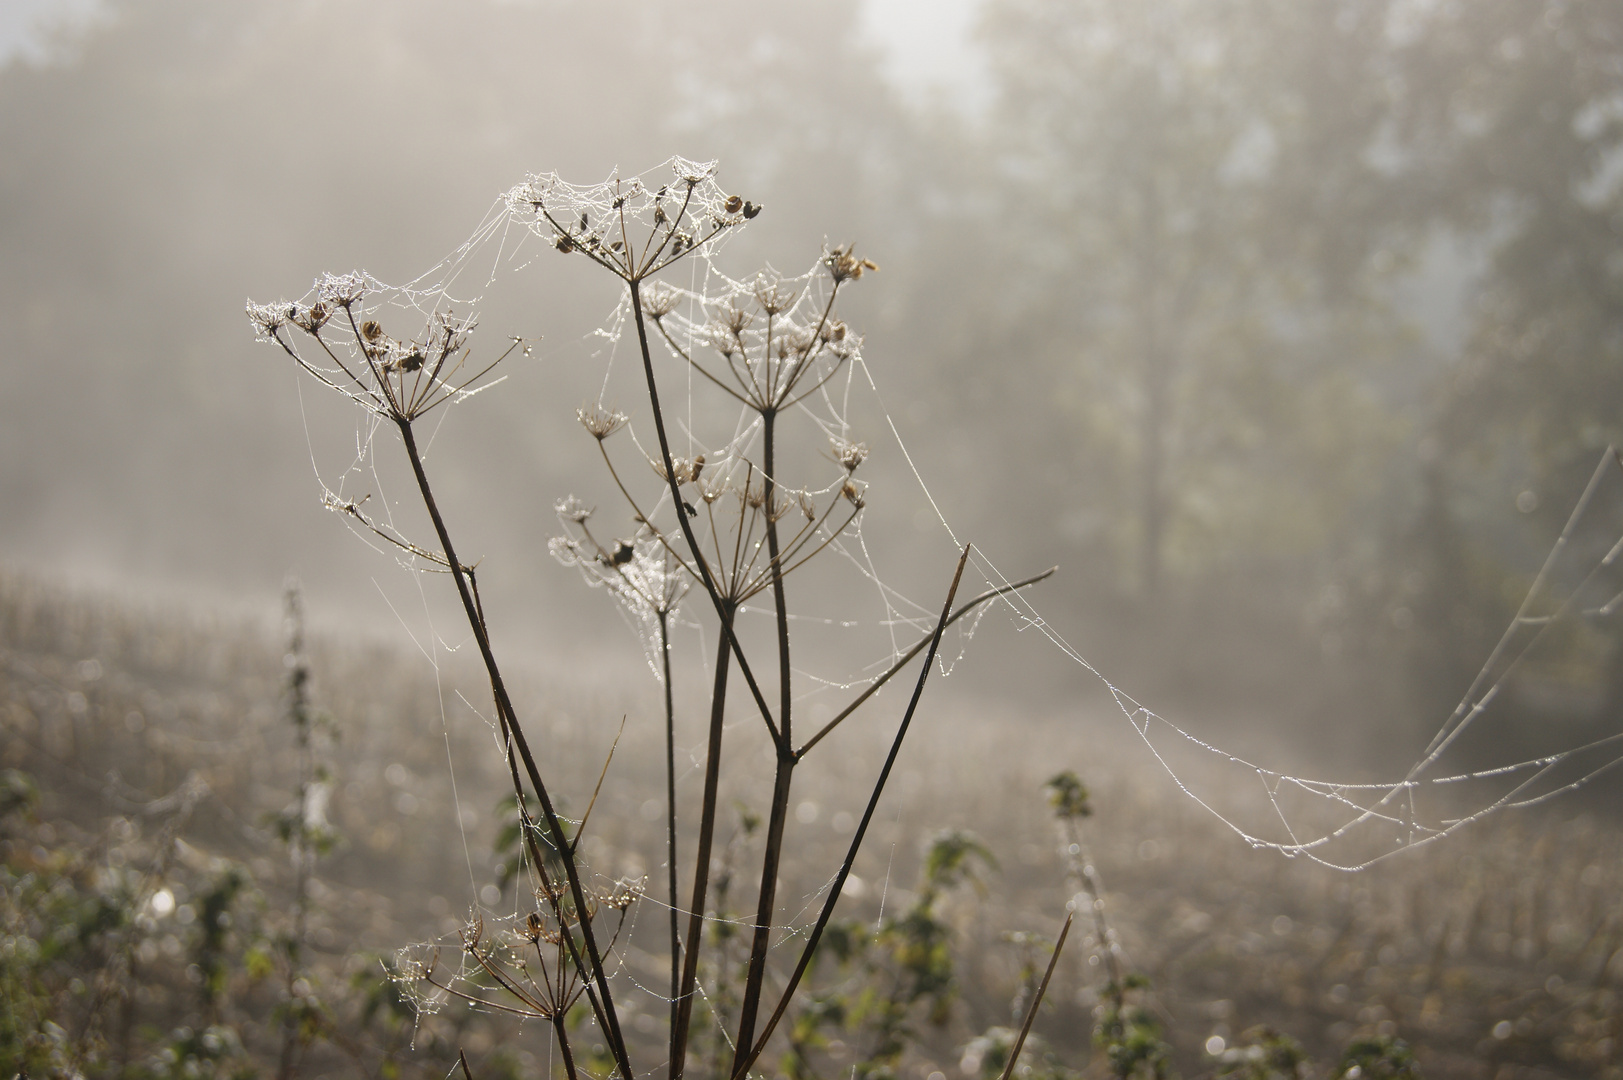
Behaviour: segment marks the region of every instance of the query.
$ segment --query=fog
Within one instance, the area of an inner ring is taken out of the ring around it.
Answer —
[[[243,301],[301,296],[320,272],[362,269],[391,284],[416,279],[467,240],[501,193],[536,171],[587,184],[683,158],[720,161],[719,182],[766,208],[715,256],[727,274],[810,269],[826,246],[849,243],[879,266],[840,300],[880,391],[857,415],[873,448],[865,537],[888,582],[926,606],[938,604],[960,539],[971,540],[1010,578],[1061,567],[1031,598],[1056,631],[1137,695],[1233,746],[1404,764],[1447,716],[1510,619],[1623,416],[1618,254],[1620,75],[1615,12],[1590,5],[1225,2],[1126,4],[988,0],[978,6],[692,3],[622,7],[562,2],[239,4],[157,0],[81,8],[9,53],[0,72],[0,371],[0,558],[10,570],[171,606],[273,619],[285,575],[302,578],[312,621],[335,632],[406,643],[402,601],[449,619],[455,597],[440,579],[419,581],[355,538],[320,503],[320,482],[354,455],[354,413],[253,336]],[[433,455],[502,640],[540,671],[606,673],[641,652],[607,602],[546,553],[558,498],[604,499],[605,479],[573,412],[601,386],[616,283],[537,245],[531,267],[490,284],[481,327],[536,342],[497,389],[450,409]],[[1615,621],[1601,616],[1549,644],[1519,671],[1496,721],[1498,756],[1613,730],[1623,695]],[[964,668],[978,692],[1043,708],[1108,708],[1093,676],[1004,612],[979,632]],[[1617,537],[1623,476],[1608,474],[1552,583],[1568,589]]]

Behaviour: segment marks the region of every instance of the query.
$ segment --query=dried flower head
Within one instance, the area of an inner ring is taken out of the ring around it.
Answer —
[[[331,313],[327,304],[318,299],[314,304],[301,308],[296,309],[290,316],[291,321],[310,334],[316,334],[329,321]]]
[[[256,337],[262,340],[272,339],[287,320],[288,305],[285,301],[269,304],[257,304],[249,300],[246,304],[246,312],[256,332]]]
[[[831,442],[835,459],[850,473],[854,472],[865,460],[869,452],[867,444],[862,442],[853,443],[839,438],[831,438]]]
[[[798,291],[785,286],[780,275],[770,271],[763,271],[757,275],[753,290],[754,298],[763,311],[770,315],[776,315],[790,308],[798,297]]]
[[[577,539],[567,536],[557,536],[549,539],[548,544],[549,553],[561,564],[567,566],[578,566],[585,562],[594,561],[592,557],[587,556],[583,544]]]
[[[855,257],[852,245],[841,245],[830,250],[824,259],[835,282],[839,283],[849,280],[859,279],[865,271],[877,271],[880,267],[870,259]]]
[[[667,164],[672,181],[659,182],[655,172],[626,178],[617,173],[596,185],[571,185],[554,174],[532,174],[507,193],[507,214],[564,253],[580,252],[628,282],[644,280],[687,253],[710,244],[760,211],[754,204],[723,192],[715,181],[715,164],[672,158]]]
[[[606,409],[599,404],[586,405],[577,410],[577,418],[586,430],[601,441],[621,428],[627,421],[626,415],[620,412]]]
[[[697,482],[698,492],[701,500],[707,505],[713,503],[730,488],[731,484],[725,473],[713,469],[705,479]]]
[[[613,883],[611,887],[598,893],[597,899],[600,905],[616,911],[625,911],[642,896],[645,890],[645,882],[641,879],[634,881],[622,878]]]
[[[570,496],[554,504],[554,510],[559,516],[576,524],[583,524],[594,513],[594,508],[588,507],[574,496]]]
[[[368,291],[368,281],[359,271],[343,274],[325,274],[315,282],[318,301],[332,307],[340,307],[348,309],[362,300]]]
[[[673,456],[672,461],[678,484],[686,484],[696,480],[703,467],[703,455],[699,455],[696,459],[689,459]],[[653,470],[663,480],[669,483],[670,477],[662,461],[658,459],[649,459]]]
[[[681,298],[679,291],[663,282],[655,282],[642,292],[643,309],[654,319],[658,320],[670,314],[677,306]]]
[[[857,509],[862,509],[865,505],[865,495],[866,485],[849,477],[842,483],[841,494]]]

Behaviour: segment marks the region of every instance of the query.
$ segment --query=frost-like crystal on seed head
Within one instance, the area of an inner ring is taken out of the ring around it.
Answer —
[[[626,423],[627,418],[624,413],[606,409],[598,403],[577,409],[577,419],[592,435],[600,441],[612,434]]]
[[[365,275],[359,272],[351,272],[343,274],[326,273],[316,280],[315,289],[319,301],[327,305],[348,308],[362,300],[367,293],[369,283]]]
[[[593,508],[588,507],[575,496],[571,495],[555,504],[554,510],[560,517],[578,524],[584,523],[593,513]]]
[[[531,174],[504,195],[507,215],[564,254],[582,253],[626,280],[641,280],[695,250],[711,251],[724,234],[757,214],[760,208],[748,200],[722,191],[715,179],[716,163],[673,158],[663,167],[638,176],[623,176],[616,172],[599,184],[576,185],[565,182],[555,173]]]
[[[250,320],[256,331],[256,337],[260,340],[268,340],[274,337],[277,330],[287,321],[289,306],[287,300],[268,304],[257,304],[250,300],[246,304],[246,311]]]

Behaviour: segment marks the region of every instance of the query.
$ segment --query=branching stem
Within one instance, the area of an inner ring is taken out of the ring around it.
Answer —
[[[488,674],[504,730],[503,735],[518,752],[542,808],[555,847],[564,867],[590,961],[589,969],[575,952],[572,935],[564,931],[565,940],[571,942],[572,959],[579,970],[589,970],[598,986],[597,1009],[603,1031],[624,1080],[634,1080],[598,946],[587,914],[589,909],[569,841],[522,732],[486,633],[485,627],[432,492],[408,417],[395,417],[426,507],[445,555]],[[522,809],[524,792],[520,786],[515,793]]]

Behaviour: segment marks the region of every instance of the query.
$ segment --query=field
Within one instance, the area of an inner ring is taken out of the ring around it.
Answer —
[[[404,650],[311,637],[312,697],[338,735],[316,745],[333,778],[323,816],[338,842],[315,863],[303,905],[275,822],[296,802],[302,757],[288,722],[284,649],[274,627],[224,624],[191,613],[149,611],[10,575],[0,578],[0,767],[7,771],[0,849],[4,862],[3,1065],[95,1075],[288,1075],[445,1076],[463,1050],[474,1078],[536,1072],[551,1053],[548,1027],[465,1006],[402,974],[438,955],[437,979],[467,967],[459,935],[473,913],[496,935],[527,911],[502,884],[503,767],[472,668],[435,672]],[[1258,1024],[1291,1034],[1307,1051],[1312,1075],[1333,1075],[1344,1046],[1359,1036],[1397,1036],[1426,1077],[1623,1076],[1623,868],[1615,823],[1558,801],[1548,816],[1502,816],[1441,843],[1350,875],[1249,847],[1181,793],[1119,720],[1104,714],[1011,715],[958,695],[951,680],[933,685],[840,908],[871,949],[868,966],[819,963],[814,998],[899,985],[901,969],[872,929],[918,902],[922,852],[942,830],[972,830],[997,863],[943,891],[932,912],[947,932],[955,998],[937,1016],[911,1015],[899,1075],[981,1075],[974,1036],[1014,1025],[1033,962],[1040,970],[1074,889],[1043,783],[1067,767],[1090,786],[1093,815],[1081,823],[1125,967],[1149,979],[1141,1001],[1182,1076],[1264,1067],[1234,1051]],[[598,878],[647,879],[647,893],[629,909],[615,974],[641,1061],[658,1061],[663,1037],[663,778],[653,680],[617,690],[548,686],[537,675],[514,692],[546,770],[561,779],[565,813],[581,813],[626,716],[582,849]],[[885,746],[895,704],[885,706],[801,782],[780,909],[796,928],[807,925]],[[1034,1027],[1049,1056],[1026,1051],[1033,1069],[1111,1074],[1091,1040],[1105,968],[1091,923],[1079,918]],[[808,1075],[849,1075],[874,1037],[856,1008],[808,1042]],[[752,840],[730,822],[714,930],[751,911]],[[770,784],[770,759],[752,774],[746,744],[730,767],[755,778],[725,796],[759,806]],[[725,1011],[726,968],[706,973],[708,999]],[[1220,788],[1240,812],[1246,793]]]

